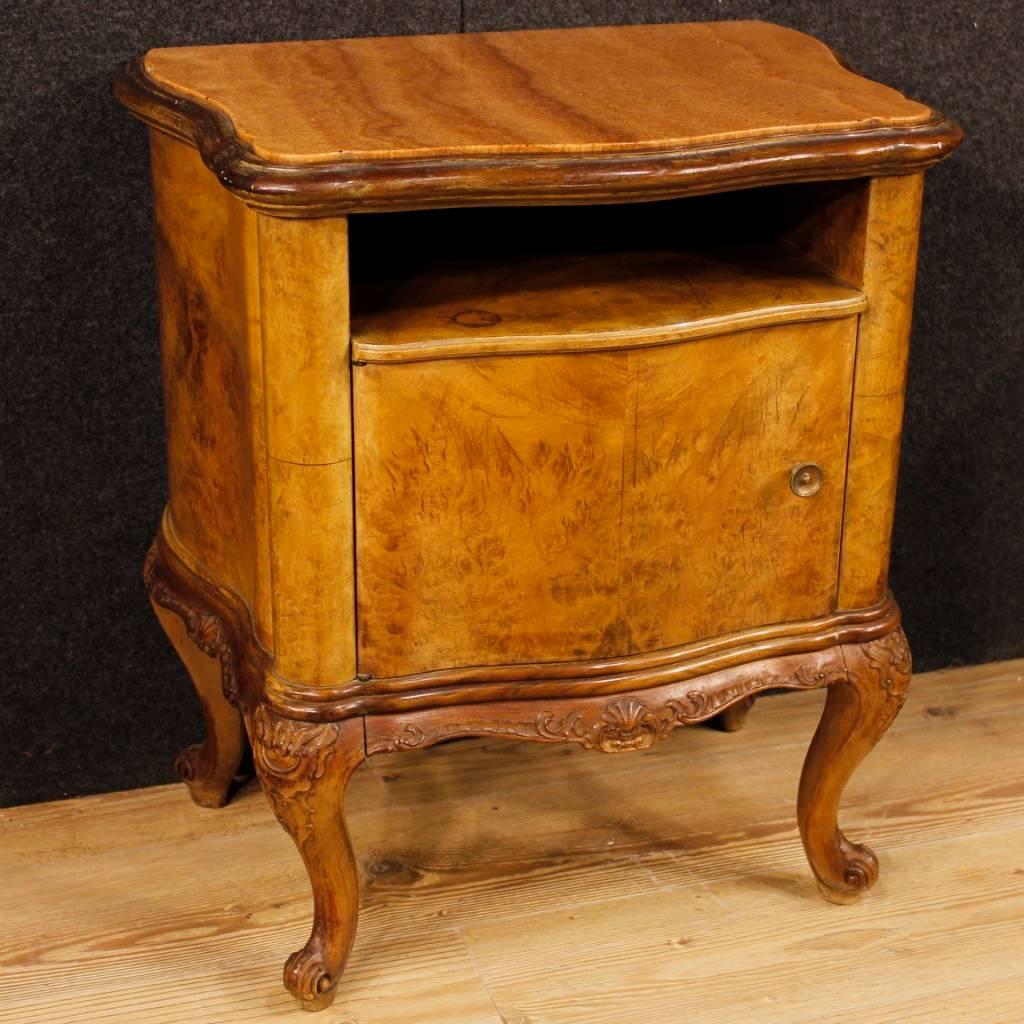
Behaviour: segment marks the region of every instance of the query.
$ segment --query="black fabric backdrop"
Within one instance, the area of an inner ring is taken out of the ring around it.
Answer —
[[[8,0],[0,30],[0,64],[4,69],[0,209],[2,386],[0,472],[2,699],[0,703],[0,806],[170,781],[173,755],[202,730],[193,692],[148,607],[140,578],[141,563],[166,496],[145,130],[115,105],[109,88],[115,65],[153,46],[355,35],[761,17],[821,35],[864,72],[948,112],[965,127],[969,141],[929,177],[892,573],[919,669],[1024,655],[1024,476],[1019,449],[1024,430],[1024,315],[1022,305],[1024,234],[1022,21],[1016,0],[969,6],[944,0],[607,2],[584,0],[540,4],[513,0],[425,0],[406,2],[224,4],[210,0],[151,0],[147,3]]]

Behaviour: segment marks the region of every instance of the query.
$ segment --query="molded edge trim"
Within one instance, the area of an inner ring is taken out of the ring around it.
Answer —
[[[265,161],[238,137],[231,119],[221,112],[163,87],[146,73],[143,57],[136,57],[121,68],[113,87],[118,101],[145,123],[195,146],[223,185],[255,209],[271,215],[289,217],[321,217],[356,212],[487,205],[532,205],[642,201],[792,182],[913,173],[934,165],[948,155],[964,137],[959,126],[939,112],[918,124],[847,131],[784,135],[681,149],[634,150],[605,153],[481,155],[477,157],[409,158],[373,162],[343,161],[315,164],[287,164]]]
[[[818,619],[772,625],[643,654],[596,661],[487,666],[443,670],[408,676],[375,679],[363,678],[338,686],[313,687],[296,684],[272,675],[266,680],[267,697],[282,713],[296,718],[319,717],[337,718],[355,714],[372,715],[498,701],[553,700],[602,696],[679,683],[762,659],[819,651],[844,643],[863,642],[887,634],[899,626],[899,610],[890,593],[884,601],[872,608],[830,614]]]
[[[566,697],[547,700],[503,701],[468,707],[441,708],[382,716],[370,716],[365,719],[367,753],[420,749],[457,736],[485,736],[539,742],[572,742],[589,749],[612,754],[649,748],[679,727],[704,721],[766,689],[813,689],[846,681],[848,676],[841,646],[831,646],[824,650],[760,660],[662,686],[608,697]]]
[[[353,362],[381,364],[490,356],[574,353],[657,347],[680,342],[765,327],[843,318],[856,315],[866,308],[865,295],[852,295],[847,298],[746,310],[689,322],[628,330],[590,331],[568,334],[506,336],[490,338],[429,339],[393,344],[360,341],[357,334],[353,334],[351,345]]]

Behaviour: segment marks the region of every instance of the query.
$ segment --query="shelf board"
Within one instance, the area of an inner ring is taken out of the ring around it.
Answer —
[[[776,324],[838,318],[856,314],[866,306],[862,292],[830,275],[824,267],[792,248],[774,245],[688,251],[657,250],[552,255],[483,263],[468,259],[429,265],[400,280],[353,285],[352,357],[355,362],[398,362],[485,356],[587,351],[652,346]]]

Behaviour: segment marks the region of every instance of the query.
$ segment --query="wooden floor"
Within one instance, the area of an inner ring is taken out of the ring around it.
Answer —
[[[818,692],[763,699],[740,734],[684,729],[651,751],[616,758],[569,748],[477,740],[372,760],[352,781],[348,816],[365,882],[360,934],[333,1010],[303,1016],[280,986],[281,962],[305,937],[311,911],[306,879],[292,845],[252,786],[224,811],[198,810],[176,786],[0,811],[0,1021],[22,1024],[316,1021],[320,1024],[771,1024],[1017,1023],[1024,1020],[1024,661],[919,676],[904,713],[847,789],[845,825],[881,853],[882,880],[858,906],[838,907],[821,901],[804,861],[793,819],[798,772],[823,696]]]

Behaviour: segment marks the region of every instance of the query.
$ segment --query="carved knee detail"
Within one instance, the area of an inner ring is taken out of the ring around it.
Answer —
[[[912,671],[912,659],[908,642],[902,629],[898,629],[884,637],[858,645],[861,655],[869,668],[869,672],[883,692],[885,703],[876,726],[878,739],[887,730],[899,713],[907,697]]]
[[[217,615],[176,593],[161,577],[159,570],[159,549],[155,542],[147,553],[143,571],[144,584],[154,605],[167,609],[180,617],[184,625],[188,638],[203,654],[218,660],[221,672],[220,685],[225,700],[237,707],[239,703],[237,676],[237,655],[222,622]]]

